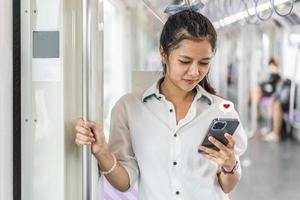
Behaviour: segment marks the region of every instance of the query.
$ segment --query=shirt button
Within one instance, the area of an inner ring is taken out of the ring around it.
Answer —
[[[176,195],[179,195],[181,193],[178,191],[176,191]]]
[[[174,137],[177,137],[177,134],[174,134]]]
[[[173,109],[168,110],[171,112],[173,112]]]
[[[177,165],[177,162],[173,162],[173,165]]]

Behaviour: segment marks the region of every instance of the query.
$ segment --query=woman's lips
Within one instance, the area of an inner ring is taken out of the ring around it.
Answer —
[[[191,85],[193,84],[198,80],[192,80],[184,79],[185,82]]]

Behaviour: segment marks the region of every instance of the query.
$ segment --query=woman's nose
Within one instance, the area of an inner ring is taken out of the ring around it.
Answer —
[[[193,64],[189,67],[188,74],[189,75],[194,77],[199,75],[199,72],[197,64]]]

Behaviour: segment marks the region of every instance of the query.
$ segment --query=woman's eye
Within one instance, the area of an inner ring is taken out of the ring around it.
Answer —
[[[204,66],[208,66],[210,64],[208,63],[200,63],[200,65]]]
[[[186,61],[178,60],[183,64],[189,64],[190,62],[191,61]]]

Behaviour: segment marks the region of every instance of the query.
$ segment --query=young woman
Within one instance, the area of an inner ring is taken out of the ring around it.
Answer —
[[[236,111],[232,108],[228,113],[219,108],[225,100],[215,95],[215,91],[208,81],[208,75],[212,59],[216,50],[217,34],[211,22],[201,14],[189,9],[170,16],[165,24],[161,34],[160,45],[160,50],[163,66],[164,76],[149,88],[138,93],[131,93],[124,96],[117,102],[112,111],[110,135],[108,145],[105,141],[102,125],[89,121],[79,120],[76,127],[76,143],[80,145],[91,144],[92,152],[97,159],[100,169],[112,186],[121,191],[129,191],[138,179],[139,200],[167,200],[182,199],[187,200],[206,199],[213,200],[228,199],[226,194],[233,190],[240,178],[241,172],[239,165],[239,156],[245,151],[247,143],[247,137],[241,125],[239,125],[233,136],[225,134],[229,144],[224,145],[213,137],[208,138],[220,151],[205,147],[201,144],[206,135],[209,125],[214,118],[238,118]]]

